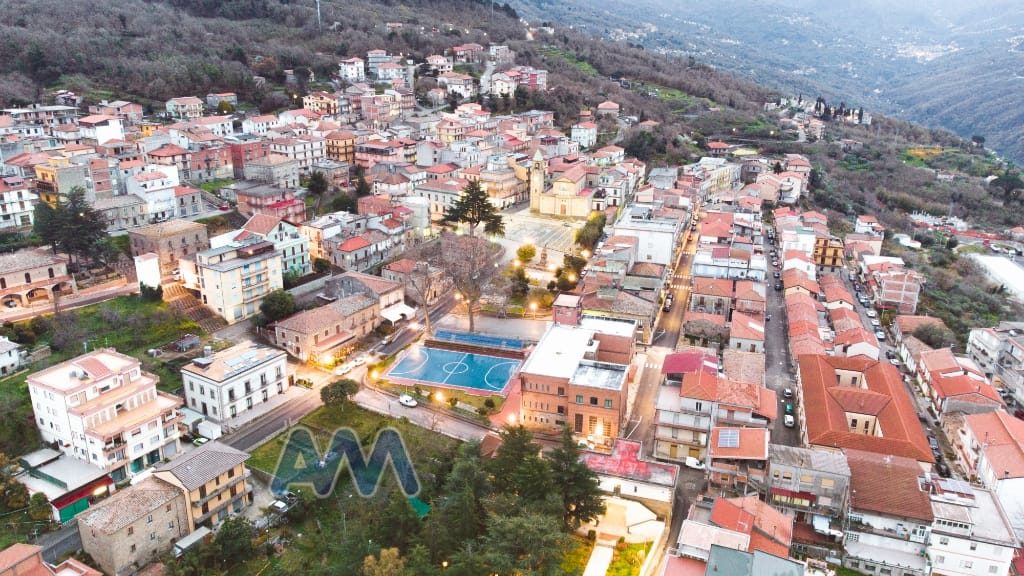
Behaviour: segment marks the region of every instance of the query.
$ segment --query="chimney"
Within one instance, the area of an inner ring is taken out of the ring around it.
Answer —
[[[203,357],[207,358],[212,357],[213,353],[212,348],[212,346],[208,345],[204,346],[203,353]]]

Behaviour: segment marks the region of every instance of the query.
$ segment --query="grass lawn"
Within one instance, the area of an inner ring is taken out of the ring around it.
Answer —
[[[651,542],[639,544],[627,544],[621,548],[617,547],[610,565],[606,573],[609,576],[637,576],[650,549]]]
[[[578,576],[582,575],[595,545],[591,540],[574,536],[573,539],[573,545],[563,561],[561,567],[565,574],[572,574]]]
[[[564,60],[578,69],[585,74],[592,76],[596,76],[600,73],[588,62],[578,59],[576,55],[569,51],[552,46],[548,46],[542,50],[548,57],[557,58]]]
[[[236,182],[234,179],[218,179],[199,184],[199,188],[207,192],[215,194],[222,188]]]
[[[441,405],[445,408],[451,408],[447,401],[453,397],[460,403],[473,406],[474,409],[485,408],[499,412],[504,402],[504,398],[499,395],[482,396],[470,394],[454,389],[421,385],[412,388],[408,386],[396,384],[382,379],[377,381],[377,386],[397,394],[408,393],[422,402],[429,402],[437,405]],[[493,408],[486,407],[486,402],[489,398],[493,403]],[[442,394],[439,402],[437,393]]]

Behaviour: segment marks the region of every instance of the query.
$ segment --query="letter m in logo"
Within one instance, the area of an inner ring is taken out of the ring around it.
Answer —
[[[349,428],[340,428],[334,432],[328,450],[324,453],[320,453],[311,430],[298,426],[290,431],[285,447],[280,456],[271,488],[276,493],[280,493],[292,485],[310,486],[318,497],[325,498],[332,493],[339,476],[346,464],[359,494],[367,498],[376,493],[386,466],[390,463],[402,490],[408,496],[416,496],[420,490],[420,484],[403,441],[398,431],[392,428],[385,428],[379,431],[368,456],[364,452],[354,431]]]

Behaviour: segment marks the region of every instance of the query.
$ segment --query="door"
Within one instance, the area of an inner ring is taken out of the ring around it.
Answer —
[[[669,451],[669,458],[674,459],[678,458],[678,445],[674,444],[670,444]]]
[[[583,414],[574,414],[574,431],[577,433],[582,433],[583,429]]]

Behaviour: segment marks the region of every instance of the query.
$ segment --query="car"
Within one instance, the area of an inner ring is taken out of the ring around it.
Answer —
[[[356,367],[353,362],[346,362],[337,366],[336,366],[334,371],[335,375],[345,375]]]
[[[670,297],[665,300],[663,307],[663,311],[667,312],[671,310],[673,303],[673,299]]]
[[[398,397],[398,402],[403,406],[412,408],[418,405],[418,401],[408,394],[403,394]]]
[[[201,446],[209,442],[209,439],[204,437],[198,436],[192,440],[192,444],[195,446]]]
[[[918,416],[918,420],[923,424],[927,425],[930,423],[929,422],[926,415],[919,412]]]
[[[935,437],[931,435],[927,435],[927,440],[931,449],[934,451],[936,451],[940,449],[939,443]]]
[[[772,266],[778,268],[780,265],[779,261],[773,259]]]
[[[892,360],[898,358],[898,354],[893,350],[889,349],[891,350],[886,350],[885,354],[887,359]]]
[[[780,272],[776,271],[774,272],[773,273],[773,277],[777,279],[780,278]]]
[[[886,335],[884,331],[879,330],[875,332],[875,334],[876,338],[880,341],[885,341],[886,339]]]
[[[939,475],[943,478],[951,478],[951,472],[949,466],[944,462],[938,462],[936,465],[936,469]]]
[[[865,313],[868,318],[876,318],[878,313],[874,310],[867,310]]]
[[[790,428],[795,428],[795,420],[794,416],[790,414],[785,414],[783,423],[785,427]]]
[[[355,358],[351,362],[355,367],[361,366],[367,363],[367,358],[365,354],[361,354]]]
[[[782,283],[780,282],[776,282],[774,286],[774,289],[777,291],[781,291],[783,287]]]
[[[794,394],[792,388],[786,387],[783,392],[783,397],[787,399],[789,399],[793,398]]]
[[[871,325],[872,326],[876,328],[880,328],[881,324],[880,322],[877,318],[873,318],[869,320]]]
[[[785,414],[790,414],[790,415],[794,413],[794,408],[793,403],[789,402],[787,402],[784,407],[784,410]]]
[[[771,320],[772,316],[769,312],[768,314],[765,315],[765,320],[766,322]]]
[[[699,470],[705,470],[705,465],[703,461],[695,457],[687,456],[685,460],[685,466],[692,469]]]

